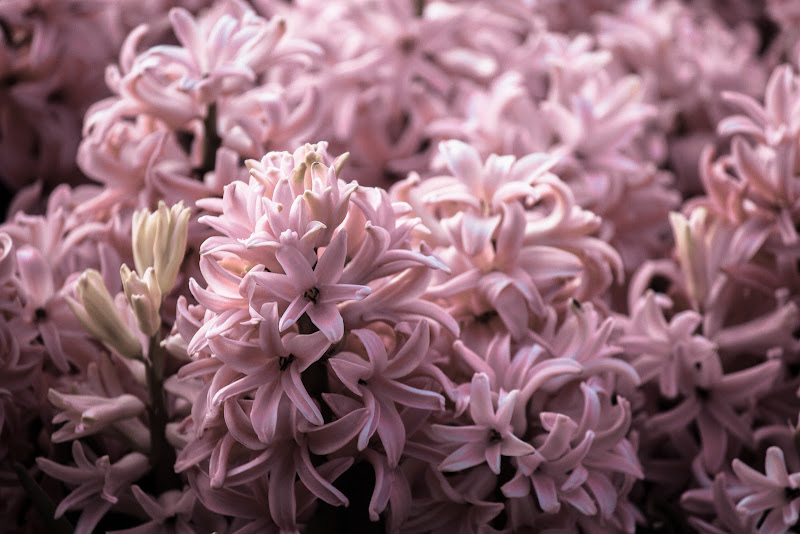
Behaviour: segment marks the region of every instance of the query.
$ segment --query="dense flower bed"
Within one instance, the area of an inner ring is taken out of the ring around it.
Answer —
[[[5,191],[0,236],[0,518],[3,532],[230,533],[292,532],[491,533],[784,533],[800,522],[800,1],[691,0],[218,0],[6,0],[0,4],[0,184]]]

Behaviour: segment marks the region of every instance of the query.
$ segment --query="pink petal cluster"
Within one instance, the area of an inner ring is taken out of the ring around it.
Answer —
[[[84,114],[91,105],[108,94],[104,81],[105,66],[115,57],[125,35],[146,17],[153,22],[168,10],[163,0],[149,0],[143,3],[84,0],[12,0],[4,3],[0,10],[2,25],[2,42],[0,46],[0,69],[3,81],[0,107],[2,138],[0,142],[0,157],[5,161],[0,177],[0,184],[13,193],[41,179],[53,186],[63,183],[77,184],[86,181],[76,164],[75,156],[81,137],[81,125]],[[196,9],[204,2],[193,0],[185,3]]]
[[[622,264],[617,251],[595,236],[602,221],[598,216],[577,206],[571,189],[548,170],[558,161],[556,157],[535,153],[518,160],[512,156],[491,156],[484,161],[474,149],[458,140],[440,144],[440,151],[449,173],[423,180],[413,175],[392,187],[393,196],[412,205],[412,215],[420,217],[430,235],[424,237],[449,268],[449,272],[438,275],[426,294],[429,298],[447,302],[447,311],[463,325],[497,315],[516,341],[523,339],[536,320],[545,317],[549,305],[563,310],[570,299],[589,300],[596,298],[610,286],[614,277],[622,278]]]
[[[0,188],[15,195],[0,195],[0,530],[17,533],[166,532],[617,533],[678,532],[776,534],[798,529],[800,504],[800,188],[800,84],[796,1],[609,0],[293,0],[8,0],[0,3]]]
[[[199,390],[188,421],[194,435],[178,457],[178,470],[201,469],[196,485],[207,479],[209,503],[223,498],[216,488],[238,488],[249,493],[258,477],[268,475],[275,485],[298,472],[311,496],[338,506],[348,501],[309,460],[309,454],[328,456],[339,473],[353,461],[348,445],[363,452],[373,441],[386,456],[389,468],[396,468],[406,442],[406,427],[397,406],[436,411],[444,408],[444,398],[415,384],[436,384],[436,374],[421,366],[427,354],[432,330],[427,321],[446,314],[435,306],[421,307],[417,314],[380,321],[393,313],[370,306],[372,288],[403,291],[416,281],[408,272],[444,268],[438,259],[412,246],[412,231],[418,220],[395,222],[396,215],[409,211],[407,204],[391,202],[385,192],[340,179],[345,156],[329,161],[324,144],[303,146],[293,153],[270,152],[260,161],[249,161],[250,183],[238,182],[226,186],[223,198],[204,201],[202,207],[218,214],[201,219],[220,234],[208,238],[201,249],[200,267],[207,284],[205,288],[193,280],[189,284],[202,312],[202,319],[187,331],[187,351],[195,360],[182,368],[178,375],[195,381]],[[299,507],[301,495],[289,491],[280,506],[270,497],[270,520],[283,529],[297,529],[302,516],[289,511]],[[199,312],[186,309],[188,324],[200,318]],[[451,319],[435,327],[456,329]],[[286,417],[297,420],[298,427],[286,427]],[[390,339],[397,349],[388,355],[386,346]],[[365,305],[350,311],[350,303]]]

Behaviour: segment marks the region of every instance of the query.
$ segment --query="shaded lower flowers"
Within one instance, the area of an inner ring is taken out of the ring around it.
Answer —
[[[302,431],[297,409],[285,398],[276,407],[278,424],[275,435],[269,444],[260,444],[244,410],[252,403],[245,401],[228,401],[226,405],[230,434],[220,425],[205,430],[202,436],[187,445],[179,455],[175,468],[179,471],[189,471],[190,484],[200,500],[207,508],[217,513],[251,520],[250,529],[270,529],[277,525],[282,531],[297,532],[318,498],[334,506],[348,505],[348,498],[331,483],[352,465],[353,459],[347,457],[333,458],[323,463],[312,462],[312,450],[324,452],[313,445],[313,437]],[[319,428],[323,434],[317,437],[320,444],[341,443],[340,428],[353,428],[352,421],[346,419],[343,426],[334,424]],[[343,438],[345,442],[353,437],[354,432],[345,430]]]
[[[182,491],[172,490],[162,493],[157,499],[147,494],[137,485],[132,485],[131,490],[136,501],[150,520],[138,526],[126,529],[110,531],[114,534],[169,534],[173,532],[180,534],[190,534],[196,531],[197,526],[192,524],[192,516],[196,500],[195,494],[188,488]]]
[[[752,444],[752,435],[749,422],[743,412],[752,407],[759,396],[764,394],[776,380],[780,365],[779,361],[771,360],[738,372],[723,374],[721,363],[715,351],[703,355],[696,355],[690,363],[694,371],[690,380],[682,384],[682,396],[679,403],[671,409],[652,416],[647,423],[649,430],[661,433],[683,428],[695,421],[701,436],[702,453],[708,469],[716,472],[725,460],[730,436],[734,436],[739,443]]]
[[[72,454],[76,466],[65,466],[44,458],[37,458],[37,465],[47,474],[76,488],[61,501],[56,511],[56,517],[62,516],[68,509],[75,508],[83,510],[76,526],[76,534],[88,534],[92,532],[99,521],[112,506],[117,503],[122,495],[129,493],[131,483],[143,476],[149,469],[148,458],[143,454],[135,452],[127,454],[116,462],[112,463],[108,455],[97,458],[92,452],[88,453],[81,442],[77,440],[72,444]]]
[[[736,458],[733,463],[733,469],[739,479],[747,488],[743,498],[738,501],[736,510],[747,515],[766,515],[758,530],[759,534],[781,534],[788,531],[797,523],[800,516],[800,472],[788,474],[783,452],[779,447],[772,446],[766,451],[765,473],[763,474]]]

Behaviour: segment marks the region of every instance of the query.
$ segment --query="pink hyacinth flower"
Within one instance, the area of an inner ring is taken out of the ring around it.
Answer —
[[[332,240],[313,267],[298,250],[290,246],[280,246],[275,254],[286,274],[263,272],[251,272],[251,276],[267,291],[290,303],[279,322],[280,330],[284,331],[299,320],[305,312],[318,329],[323,332],[331,343],[337,342],[344,334],[344,322],[335,303],[348,300],[362,300],[372,291],[368,286],[338,283],[343,271],[347,247],[347,234],[343,229]]]
[[[515,436],[511,422],[518,391],[507,393],[503,392],[499,395],[495,409],[488,377],[485,373],[476,373],[473,377],[469,405],[469,412],[474,424],[462,426],[432,425],[433,435],[443,441],[461,445],[440,464],[439,469],[445,471],[460,471],[486,462],[494,474],[500,474],[501,456],[516,457],[534,453],[534,447]]]

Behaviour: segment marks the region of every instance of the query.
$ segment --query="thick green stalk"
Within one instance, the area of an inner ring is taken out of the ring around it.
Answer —
[[[48,532],[55,534],[72,534],[74,531],[73,525],[63,516],[57,519],[54,518],[56,506],[52,500],[36,481],[31,476],[25,467],[18,462],[14,462],[12,466],[23,488],[44,520]]]
[[[146,366],[146,376],[149,395],[149,400],[147,408],[149,421],[150,439],[151,448],[150,453],[150,462],[156,487],[158,492],[181,487],[180,479],[174,470],[174,466],[176,458],[174,450],[166,438],[166,426],[168,418],[163,382],[164,351],[160,344],[160,336],[157,334],[151,337]]]
[[[222,144],[222,140],[218,134],[217,129],[217,112],[216,103],[214,102],[208,106],[207,114],[204,123],[204,134],[202,152],[202,161],[200,167],[196,170],[201,180],[205,173],[214,171],[216,162],[216,153]]]

